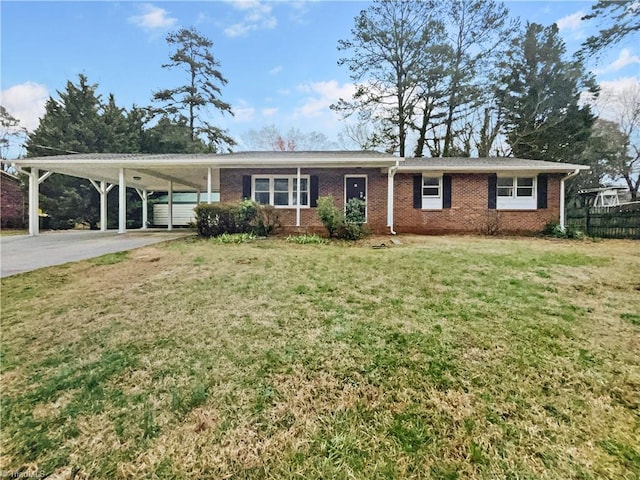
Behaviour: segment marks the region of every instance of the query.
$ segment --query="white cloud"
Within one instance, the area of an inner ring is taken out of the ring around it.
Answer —
[[[581,40],[586,38],[585,30],[585,22],[581,21],[583,16],[584,18],[585,12],[581,10],[566,16],[556,21],[556,24],[560,32],[564,34],[571,33],[574,40]]]
[[[254,120],[255,116],[256,109],[248,104],[245,99],[239,99],[233,109],[234,114],[233,118],[234,122],[241,123],[250,122]]]
[[[0,92],[0,102],[7,110],[11,115],[20,121],[20,126],[25,128],[29,131],[33,131],[38,126],[40,118],[44,115],[45,109],[45,105],[49,97],[48,89],[43,85],[32,82],[25,83],[16,85]]]
[[[147,31],[153,31],[170,29],[177,23],[177,19],[169,16],[169,12],[164,9],[148,3],[140,5],[141,14],[132,16],[127,19],[135,25]]]
[[[562,31],[564,30],[575,31],[580,29],[582,25],[582,18],[586,14],[581,10],[574,13],[566,16],[556,21],[559,30]]]
[[[254,0],[241,0],[239,1],[228,1],[234,8],[245,13],[242,21],[235,23],[224,29],[224,33],[230,37],[237,37],[244,36],[253,31],[274,29],[277,25],[277,19],[272,13],[272,5],[268,3]]]
[[[637,77],[622,77],[615,80],[607,81],[603,81],[599,84],[601,88],[602,92],[621,92],[630,88],[636,87],[640,85],[640,79]]]
[[[281,65],[279,65],[268,71],[269,75],[275,75],[283,71],[283,66]]]
[[[594,109],[594,112],[601,118],[612,120],[617,120],[619,117],[620,100],[624,98],[625,93],[634,90],[640,90],[640,79],[637,77],[621,77],[616,80],[604,81],[599,82],[600,92],[597,99],[589,98],[585,95],[583,99],[586,103],[590,103]]]
[[[272,108],[263,108],[261,112],[263,117],[271,117],[275,116],[278,112],[278,108],[274,107]]]
[[[331,112],[330,105],[335,103],[341,98],[349,99],[355,92],[355,86],[349,83],[341,85],[334,80],[323,82],[315,82],[298,85],[297,90],[309,95],[304,100],[301,106],[297,108],[294,113],[294,117],[316,118]]]
[[[625,48],[620,51],[618,58],[608,65],[602,69],[594,70],[594,73],[599,74],[618,71],[624,68],[629,65],[636,64],[640,64],[640,56],[636,55],[632,55],[631,51]]]

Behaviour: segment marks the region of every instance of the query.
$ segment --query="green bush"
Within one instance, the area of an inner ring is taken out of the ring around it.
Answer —
[[[585,238],[586,234],[574,226],[570,225],[566,225],[564,231],[559,224],[553,222],[549,222],[542,231],[543,235],[552,237],[557,238],[574,239],[581,240]]]
[[[369,234],[369,230],[365,227],[366,217],[366,205],[364,201],[356,198],[352,198],[347,202],[345,210],[345,221],[339,233],[340,238],[351,240],[357,240],[362,238]]]
[[[345,216],[334,204],[333,196],[319,197],[318,202],[317,213],[321,221],[327,230],[330,238],[337,238],[351,240],[356,240],[365,237],[369,232],[363,223],[366,221],[365,214],[365,203],[361,200],[355,198],[348,201],[345,210]]]
[[[214,242],[225,244],[236,243],[245,243],[250,242],[256,239],[256,235],[252,233],[236,233],[234,234],[224,233],[214,238]]]
[[[321,237],[316,234],[301,234],[303,235],[289,236],[287,237],[286,241],[291,243],[304,244],[315,244],[322,245],[328,243],[326,239]]]
[[[198,205],[194,210],[198,234],[206,238],[219,236],[225,233],[229,234],[248,233],[255,235],[266,236],[272,234],[279,225],[279,221],[277,213],[273,207],[259,205],[251,200],[244,200],[238,204],[219,203]]]
[[[342,214],[338,208],[334,204],[333,196],[325,196],[323,197],[319,197],[317,201],[317,215],[327,230],[330,238],[333,238],[344,223],[344,219]]]

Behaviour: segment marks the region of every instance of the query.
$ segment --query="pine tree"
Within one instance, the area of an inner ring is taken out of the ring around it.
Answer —
[[[503,131],[515,157],[555,161],[579,162],[581,153],[585,148],[595,118],[588,105],[580,106],[579,101],[581,92],[588,89],[597,94],[597,87],[592,76],[587,74],[581,61],[577,59],[569,60],[564,59],[566,51],[555,24],[548,27],[533,23],[527,25],[524,35],[515,39],[506,59],[506,74],[502,79],[503,85],[498,102],[504,116]]]
[[[229,83],[218,69],[220,65],[211,52],[213,42],[193,29],[183,28],[167,36],[166,40],[169,45],[177,47],[175,51],[170,57],[171,62],[162,66],[166,68],[180,68],[185,70],[188,78],[186,84],[170,89],[165,89],[154,92],[152,100],[164,105],[152,110],[154,114],[167,117],[177,124],[185,124],[189,127],[190,138],[193,143],[198,143],[200,139],[205,138],[213,150],[231,147],[237,143],[223,130],[213,125],[203,114],[211,107],[221,113],[233,114],[230,104],[221,99],[222,87]]]

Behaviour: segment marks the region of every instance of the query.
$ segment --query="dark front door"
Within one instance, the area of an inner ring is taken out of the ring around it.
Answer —
[[[349,200],[355,198],[363,201],[363,207],[362,215],[366,220],[367,211],[366,207],[367,189],[367,178],[364,176],[345,176],[345,205]]]

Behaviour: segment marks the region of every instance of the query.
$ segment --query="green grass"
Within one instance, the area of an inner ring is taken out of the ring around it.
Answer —
[[[32,471],[85,478],[258,478],[633,479],[640,477],[640,296],[640,262],[635,241],[578,242],[470,237],[403,237],[401,246],[373,250],[381,239],[311,248],[279,239],[231,245],[188,239],[2,279],[0,471]]]

